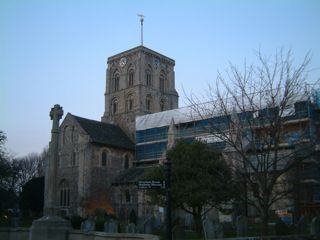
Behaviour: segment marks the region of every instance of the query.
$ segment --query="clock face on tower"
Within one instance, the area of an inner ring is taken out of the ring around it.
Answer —
[[[124,67],[126,65],[127,61],[126,57],[123,57],[121,58],[119,63],[120,67]]]

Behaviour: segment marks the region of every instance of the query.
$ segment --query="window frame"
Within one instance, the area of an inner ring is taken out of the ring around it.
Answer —
[[[146,108],[147,112],[151,112],[152,110],[152,98],[149,94],[146,98]]]
[[[63,179],[60,183],[60,206],[63,207],[69,207],[70,205],[70,188],[68,183],[67,180]]]
[[[164,73],[162,72],[161,71],[159,78],[159,89],[161,92],[165,92],[166,90],[166,78]]]
[[[108,159],[108,152],[105,150],[104,149],[101,153],[100,158],[100,166],[103,167],[107,167]]]
[[[133,94],[129,94],[126,99],[126,108],[127,112],[129,112],[133,110],[134,106],[134,99]]]
[[[111,113],[112,115],[116,115],[118,111],[118,106],[119,102],[117,98],[114,98],[111,102]]]
[[[160,102],[160,109],[161,113],[163,111],[165,111],[166,107],[165,109],[166,105],[166,100],[165,99],[161,99]]]
[[[152,87],[152,75],[150,70],[148,68],[146,71],[146,86],[150,88]]]
[[[128,87],[133,87],[134,85],[134,76],[135,72],[134,69],[131,68],[128,73]]]
[[[114,93],[115,91],[119,91],[120,81],[120,74],[117,72],[116,72],[113,77],[113,89]]]

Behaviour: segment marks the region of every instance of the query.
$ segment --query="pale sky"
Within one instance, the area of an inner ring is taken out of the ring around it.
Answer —
[[[230,62],[241,66],[246,58],[247,63],[254,61],[255,53],[259,48],[264,54],[271,54],[283,47],[287,49],[291,48],[298,63],[310,49],[312,56],[309,78],[311,82],[320,77],[320,0],[301,0],[273,1],[207,0],[181,1],[165,0],[38,0],[0,0],[0,129],[6,133],[8,139],[6,146],[9,151],[20,157],[32,152],[40,152],[49,143],[50,137],[51,121],[49,117],[50,108],[57,103],[63,107],[65,115],[69,112],[75,115],[99,121],[104,111],[105,74],[107,57],[140,45],[140,23],[137,14],[142,13],[146,16],[144,24],[144,45],[175,60],[176,88],[180,96],[179,106],[186,105],[183,89],[188,93],[192,91],[199,94],[204,91],[208,83],[214,83],[218,71],[224,71]]]

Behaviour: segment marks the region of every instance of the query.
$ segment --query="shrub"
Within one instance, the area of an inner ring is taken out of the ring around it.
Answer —
[[[98,219],[95,221],[95,231],[104,231],[104,226],[105,220],[102,218]]]
[[[291,233],[290,227],[280,219],[278,219],[275,225],[275,231],[276,235],[287,235]]]
[[[79,229],[81,228],[81,224],[84,220],[85,219],[80,216],[76,215],[74,217],[73,215],[70,219],[71,224],[74,229]]]

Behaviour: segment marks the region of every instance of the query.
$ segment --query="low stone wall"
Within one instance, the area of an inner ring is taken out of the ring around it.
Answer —
[[[68,240],[159,240],[159,237],[154,235],[146,234],[139,234],[119,233],[114,233],[94,232],[90,232],[86,233],[79,230],[74,230],[69,232]]]
[[[29,238],[29,232],[30,232],[28,228],[0,228],[0,239],[3,240],[28,240]]]
[[[320,239],[315,236],[299,235],[288,235],[284,236],[275,236],[257,237],[245,237],[227,238],[221,238],[215,240],[315,240]]]
[[[68,240],[159,240],[158,236],[147,234],[140,234],[118,233],[91,232],[83,232],[79,230],[71,230],[68,236]],[[29,235],[30,229],[26,228],[0,228],[0,240],[29,240]],[[290,240],[294,239],[299,240],[311,240],[320,239],[320,237],[313,236],[297,235],[290,236],[280,236],[258,237],[249,237],[227,238],[223,238],[219,240],[262,240],[260,239],[267,240]]]
[[[115,233],[93,232],[88,232],[86,233],[79,230],[73,230],[71,231],[70,231],[68,236],[68,240],[159,240],[159,237],[154,235],[146,234],[137,234],[119,233]],[[30,229],[26,228],[0,228],[0,240],[29,240],[29,235]]]

